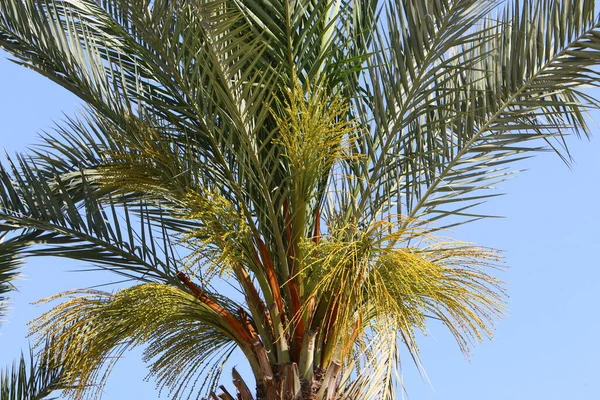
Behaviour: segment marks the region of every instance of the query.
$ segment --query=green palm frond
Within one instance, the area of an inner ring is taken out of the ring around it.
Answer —
[[[234,2],[250,23],[269,44],[264,52],[270,62],[283,65],[285,70],[283,83],[290,88],[298,78],[304,83],[321,81],[326,76],[332,86],[348,84],[347,79],[354,77],[353,73],[363,68],[363,63],[369,56],[368,44],[371,39],[377,12],[377,1],[362,1],[351,4],[338,0],[331,0],[315,2],[303,0],[291,3],[280,0],[263,2],[238,0]]]
[[[99,180],[99,169],[110,164],[111,155],[122,154],[132,151],[123,140],[118,139],[119,128],[91,110],[86,110],[79,118],[66,117],[63,124],[55,126],[52,132],[42,134],[40,143],[31,148],[32,156],[40,179],[56,180],[56,176],[68,183],[65,190],[76,204],[92,193],[100,204],[127,206],[132,215],[152,220],[155,225],[167,229],[169,235],[179,234],[195,227],[193,221],[177,218],[176,210],[170,209],[163,204],[158,205],[144,201],[143,193],[130,193],[126,195],[117,195],[124,190],[109,190],[108,185],[89,184]],[[132,120],[141,125],[141,121],[128,118],[130,130],[132,126]]]
[[[67,301],[57,306],[34,321],[31,328],[41,339],[50,338],[52,344],[43,354],[51,355],[58,351],[65,355],[61,361],[65,382],[70,387],[64,392],[76,399],[99,393],[113,365],[127,349],[144,344],[144,360],[150,364],[150,375],[155,377],[159,386],[168,388],[174,399],[192,391],[199,393],[214,389],[221,372],[221,366],[233,350],[235,342],[221,316],[190,294],[174,287],[153,283],[140,285],[118,291],[113,295],[107,293],[90,291],[63,293],[43,301],[49,301],[61,297],[70,297]]]
[[[6,315],[7,303],[8,298],[5,295],[14,289],[12,282],[18,275],[17,271],[21,264],[21,259],[17,254],[20,246],[14,246],[8,243],[5,243],[5,234],[0,234],[0,318],[2,318]]]
[[[472,88],[463,106],[471,105],[469,112],[459,120],[459,135],[464,132],[463,145],[457,146],[448,162],[427,183],[427,189],[410,212],[411,216],[421,218],[427,215],[443,217],[456,210],[441,207],[460,201],[460,208],[472,201],[478,201],[488,194],[478,192],[504,179],[507,173],[504,167],[507,162],[521,158],[536,147],[530,141],[543,138],[556,152],[563,152],[566,161],[569,153],[563,150],[565,134],[588,134],[584,114],[591,107],[597,107],[597,102],[580,90],[584,87],[597,85],[598,75],[592,68],[598,65],[596,57],[592,56],[598,40],[595,34],[600,27],[591,2],[568,3],[553,1],[524,2],[521,10],[518,5],[515,10],[506,12],[500,24],[495,26],[495,39],[479,51],[489,55],[480,59],[477,64],[478,69],[489,72],[483,75],[476,72],[464,75],[460,81]],[[579,58],[584,52],[592,57]],[[558,18],[561,22],[560,26],[554,26]],[[522,60],[523,53],[527,55],[527,61]]]
[[[543,148],[533,140],[542,140],[563,155],[564,136],[570,133],[588,134],[584,113],[598,103],[580,88],[596,85],[598,76],[595,72],[598,24],[592,1],[565,2],[540,0],[517,2],[517,6],[484,18],[478,11],[487,12],[492,2],[456,2],[437,19],[441,25],[421,30],[409,22],[423,20],[412,14],[426,11],[429,6],[397,4],[387,13],[395,26],[407,27],[407,32],[393,32],[390,38],[381,37],[381,63],[391,67],[376,69],[378,75],[372,76],[365,118],[372,115],[372,133],[364,145],[372,155],[360,172],[366,183],[360,188],[359,205],[371,211],[366,215],[394,214],[432,221],[451,216],[449,224],[483,217],[470,209],[495,194],[487,190],[512,175],[509,164]],[[479,22],[476,29],[466,22],[470,17]],[[444,25],[455,17],[461,23]],[[468,11],[456,13],[462,7]]]
[[[63,380],[62,367],[56,363],[60,357],[60,353],[53,352],[53,353],[42,352],[37,355],[31,348],[28,357],[22,354],[19,361],[13,363],[13,366],[0,371],[0,400],[31,400],[54,399],[58,397],[50,397],[58,391],[64,389],[65,385]],[[44,351],[50,345],[46,342]]]
[[[491,35],[485,28],[481,33],[473,28],[493,8],[493,2],[466,0],[462,1],[396,1],[383,4],[382,26],[378,27],[372,45],[374,55],[369,61],[369,67],[355,100],[357,116],[368,132],[356,140],[356,152],[367,156],[362,162],[346,167],[347,173],[355,181],[347,183],[348,187],[342,189],[349,194],[341,199],[345,212],[344,223],[352,223],[354,218],[363,214],[378,217],[383,213],[405,215],[405,204],[420,186],[412,183],[428,172],[427,165],[422,166],[419,157],[427,157],[430,152],[425,150],[430,144],[425,132],[418,130],[419,126],[430,127],[424,119],[434,114],[442,106],[435,103],[435,95],[446,96],[457,94],[464,88],[458,87],[451,91],[446,90],[436,91],[436,87],[452,79],[456,71],[473,69],[475,60],[457,58],[453,53],[461,54],[460,49],[476,40],[488,41]],[[446,107],[454,106],[447,102]],[[433,148],[430,153],[435,156]]]
[[[107,198],[101,204],[92,187],[96,184],[83,173],[69,176],[57,174],[51,177],[46,172],[38,170],[34,159],[19,156],[15,162],[9,160],[10,171],[0,166],[0,220],[6,236],[3,257],[15,259],[20,256],[43,256],[50,255],[88,261],[130,277],[145,280],[163,280],[176,282],[174,260],[165,253],[170,249],[169,238],[164,232],[158,232],[145,215],[144,204],[138,204],[138,219],[131,215],[130,210],[114,199]],[[74,194],[70,187],[72,180],[76,181],[79,190]]]
[[[141,112],[160,120],[174,131],[189,132],[207,153],[207,159],[220,163],[219,154],[228,150],[226,139],[248,140],[242,136],[251,134],[252,121],[258,123],[268,115],[268,109],[261,106],[273,94],[266,89],[271,81],[268,65],[259,65],[264,46],[256,35],[248,32],[240,14],[222,1],[208,1],[201,4],[182,2],[153,2],[148,8],[145,2],[116,1],[99,3],[91,1],[73,2],[59,1],[48,7],[32,1],[18,4],[3,3],[2,45],[30,68],[41,70],[86,101],[92,107],[117,125],[123,122],[124,113]],[[71,75],[90,77],[86,80],[68,81]],[[232,124],[236,128],[227,132],[219,124]],[[29,24],[32,14],[46,16]],[[115,98],[105,98],[105,93]]]
[[[258,213],[261,228],[274,227],[269,236],[281,236],[273,222],[278,202],[262,193],[268,193],[281,177],[276,156],[268,147],[262,151],[263,143],[270,143],[270,132],[273,124],[269,106],[281,86],[275,73],[277,67],[264,62],[264,46],[254,34],[248,33],[239,13],[222,2],[207,2],[203,5],[178,4],[175,18],[174,4],[153,3],[150,14],[143,4],[124,2],[106,3],[104,8],[93,3],[59,3],[50,18],[39,24],[62,25],[63,15],[73,24],[73,29],[65,29],[66,41],[83,53],[87,62],[107,68],[101,80],[110,82],[109,87],[126,101],[128,110],[135,108],[141,119],[151,114],[152,126],[160,128],[160,133],[185,147],[202,165],[212,183],[234,198],[238,204],[247,204],[250,196],[256,201],[249,206],[263,209]],[[120,135],[127,135],[129,124],[121,108],[98,97],[90,106],[110,120]],[[28,37],[33,34],[27,26],[13,26],[11,13],[27,15],[27,5],[19,5],[14,9],[6,5],[8,21],[4,28],[10,37]],[[50,57],[53,53],[40,48],[12,52],[36,69],[37,57]],[[77,94],[84,99],[93,90],[82,83]],[[57,75],[70,74],[67,70],[56,70]],[[251,208],[245,215],[249,220],[253,220]],[[81,15],[79,19],[68,18],[72,14]],[[87,18],[97,22],[88,27]],[[55,48],[54,54],[68,49]],[[270,222],[264,216],[268,210]],[[155,51],[148,51],[150,44]],[[187,46],[178,46],[183,41]]]

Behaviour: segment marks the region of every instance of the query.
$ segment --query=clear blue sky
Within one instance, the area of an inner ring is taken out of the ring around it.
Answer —
[[[599,339],[600,271],[598,259],[600,231],[600,136],[591,142],[572,139],[570,143],[576,163],[571,171],[553,154],[544,154],[520,164],[519,168],[530,169],[500,187],[507,195],[493,200],[482,208],[488,212],[505,215],[506,219],[481,221],[455,230],[452,234],[455,238],[505,250],[507,269],[498,276],[508,282],[509,313],[498,325],[496,337],[475,347],[470,362],[462,356],[449,333],[432,324],[429,335],[421,340],[422,357],[430,383],[421,378],[406,356],[403,361],[404,383],[412,400],[506,400],[557,399],[596,400],[600,398],[600,343]],[[76,112],[79,102],[59,87],[30,71],[6,61],[4,53],[0,53],[0,147],[11,153],[25,150],[26,146],[36,143],[36,134],[51,127],[62,115]],[[106,274],[73,272],[85,266],[56,259],[36,259],[27,263],[24,279],[18,282],[20,292],[13,295],[13,310],[0,330],[0,366],[9,363],[27,348],[26,322],[41,313],[43,309],[28,303],[63,290],[85,287],[118,279]],[[159,398],[152,382],[142,382],[146,373],[138,352],[131,352],[119,363],[110,380],[104,398],[110,400]],[[594,129],[598,137],[600,129]]]

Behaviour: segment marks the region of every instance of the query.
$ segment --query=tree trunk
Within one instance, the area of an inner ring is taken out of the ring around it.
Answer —
[[[257,383],[255,397],[245,382],[234,367],[232,373],[233,383],[237,391],[235,397],[221,385],[221,394],[211,393],[210,400],[334,400],[336,395],[338,379],[341,368],[339,364],[333,363],[326,372],[316,366],[310,379],[301,380],[297,363],[291,363],[272,367],[273,375],[266,376],[262,381]]]

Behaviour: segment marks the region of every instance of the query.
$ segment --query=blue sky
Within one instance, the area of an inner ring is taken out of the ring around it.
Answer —
[[[600,193],[600,137],[590,141],[573,139],[569,142],[576,162],[571,171],[553,154],[543,154],[518,165],[518,169],[530,169],[499,187],[506,195],[492,200],[480,209],[507,217],[482,221],[455,229],[450,235],[456,238],[504,250],[507,269],[497,275],[508,283],[508,315],[498,323],[495,339],[474,347],[470,360],[464,358],[448,332],[432,323],[429,334],[420,341],[423,361],[429,381],[421,378],[407,356],[403,361],[403,377],[410,399],[505,400],[557,399],[594,400],[600,398],[600,345],[599,336],[600,272],[598,259],[600,231],[600,210],[598,206]],[[25,150],[26,146],[36,143],[37,134],[47,129],[65,113],[72,114],[79,108],[78,101],[59,87],[29,71],[8,62],[0,52],[0,147],[11,153]],[[43,308],[29,303],[62,290],[85,287],[119,278],[104,274],[75,272],[84,265],[55,259],[39,259],[28,262],[23,279],[18,282],[19,290],[13,297],[13,309],[0,330],[0,365],[8,364],[28,347],[26,322],[41,313]],[[138,352],[130,352],[118,365],[109,381],[104,398],[110,400],[159,398],[152,382],[144,382],[145,371]],[[600,136],[600,128],[592,130]]]

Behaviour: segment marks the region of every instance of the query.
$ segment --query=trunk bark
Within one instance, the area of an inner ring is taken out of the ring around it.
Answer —
[[[235,395],[229,392],[222,386],[219,394],[212,392],[209,397],[210,400],[334,400],[336,395],[338,378],[341,368],[339,364],[333,363],[326,372],[317,366],[311,375],[311,379],[300,380],[300,373],[296,362],[272,367],[273,374],[264,377],[263,382],[257,382],[256,395],[253,395],[249,388],[235,368],[232,372],[233,383],[236,389]]]

